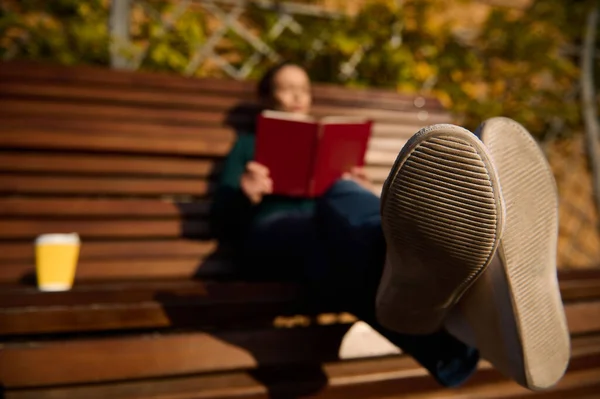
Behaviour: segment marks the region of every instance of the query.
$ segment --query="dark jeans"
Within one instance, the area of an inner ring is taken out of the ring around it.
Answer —
[[[266,272],[281,278],[304,279],[318,287],[321,294],[341,303],[349,310],[423,365],[439,383],[445,386],[456,386],[465,381],[475,370],[479,357],[477,350],[467,346],[443,330],[430,335],[406,335],[387,330],[378,323],[375,316],[375,298],[384,263],[386,245],[381,226],[379,198],[351,181],[339,181],[318,201],[315,212],[286,212],[273,215],[256,223],[248,241],[248,254],[267,268]]]

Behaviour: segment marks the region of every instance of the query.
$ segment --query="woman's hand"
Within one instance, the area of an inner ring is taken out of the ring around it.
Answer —
[[[240,185],[243,192],[250,200],[254,204],[260,203],[265,195],[271,194],[273,190],[273,182],[270,176],[269,169],[265,166],[256,162],[251,161],[246,164],[246,172],[241,176]]]

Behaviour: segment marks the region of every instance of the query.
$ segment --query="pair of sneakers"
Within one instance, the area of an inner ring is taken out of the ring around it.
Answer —
[[[558,199],[554,178],[541,150],[525,128],[509,118],[493,118],[484,122],[474,134],[458,126],[443,124],[427,127],[416,133],[401,151],[384,186],[381,201],[382,225],[387,244],[386,263],[377,296],[377,317],[382,325],[394,331],[409,334],[426,334],[444,328],[463,341],[478,348],[481,355],[503,373],[529,389],[543,389],[554,385],[564,375],[570,356],[570,339],[557,279],[556,256],[558,221]]]

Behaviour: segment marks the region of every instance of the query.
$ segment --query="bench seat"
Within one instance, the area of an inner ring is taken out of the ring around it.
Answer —
[[[477,374],[460,390],[443,390],[411,358],[393,351],[371,356],[349,356],[339,347],[352,332],[354,317],[338,306],[315,300],[308,287],[288,282],[251,281],[242,279],[231,261],[231,252],[212,237],[207,220],[216,177],[238,130],[249,130],[256,111],[252,83],[176,77],[164,74],[120,72],[90,67],[71,68],[23,62],[0,62],[0,316],[0,386],[6,399],[44,398],[168,398],[363,397],[460,398],[473,397],[516,398],[530,394],[501,376],[483,361]],[[363,115],[374,119],[374,133],[367,156],[367,172],[381,186],[398,151],[414,131],[428,124],[452,121],[450,116],[435,99],[380,90],[363,90],[315,85],[315,114]],[[539,394],[543,397],[592,397],[600,388],[600,271],[561,271],[560,280],[573,342],[573,357],[568,374],[555,389]],[[41,293],[35,287],[33,240],[41,233],[79,232],[83,243],[74,288],[69,292]],[[373,337],[359,337],[368,348]]]

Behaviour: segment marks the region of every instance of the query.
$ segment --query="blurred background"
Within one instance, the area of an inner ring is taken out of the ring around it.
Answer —
[[[598,6],[596,1],[470,0],[373,0],[353,1],[333,0],[280,2],[276,1],[96,0],[0,0],[0,57],[4,60],[26,59],[68,65],[84,64],[131,70],[159,71],[187,76],[245,80],[255,79],[273,63],[286,59],[306,65],[314,81],[356,87],[384,87],[402,92],[436,96],[451,113],[455,122],[473,130],[485,118],[502,115],[521,121],[536,137],[546,152],[556,176],[561,199],[560,219],[559,264],[566,269],[599,267],[600,241],[595,190],[599,178],[598,135],[598,74],[600,70],[597,23],[592,15]]]

